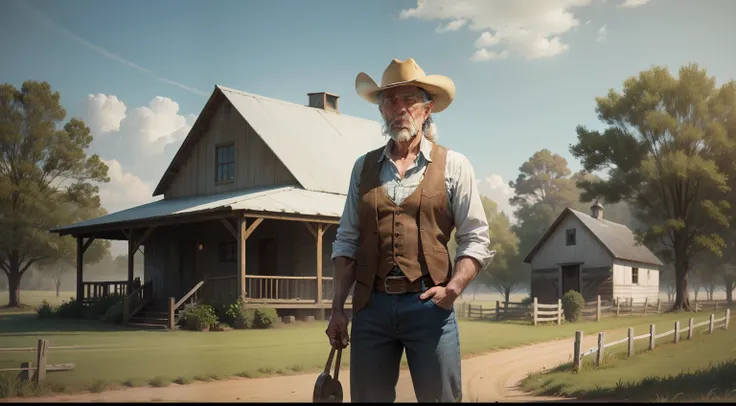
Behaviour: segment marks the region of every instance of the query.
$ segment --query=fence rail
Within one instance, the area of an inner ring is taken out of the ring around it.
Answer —
[[[665,332],[657,334],[655,325],[651,323],[649,333],[637,336],[634,336],[634,329],[629,326],[627,337],[616,341],[605,343],[605,333],[599,333],[597,346],[593,347],[583,353],[582,350],[583,331],[576,331],[574,345],[574,371],[580,371],[582,368],[582,361],[584,357],[596,354],[594,365],[600,365],[603,361],[603,357],[606,349],[626,343],[628,345],[627,352],[627,357],[631,357],[634,353],[634,342],[639,340],[648,339],[649,341],[648,350],[654,350],[658,339],[664,338],[673,335],[673,341],[676,345],[680,340],[680,334],[687,332],[687,339],[692,340],[696,328],[708,326],[708,333],[712,334],[716,328],[728,329],[730,317],[730,309],[726,308],[724,317],[716,319],[715,314],[711,313],[708,320],[694,324],[694,318],[689,318],[688,327],[681,329],[679,321],[675,321],[673,328]]]
[[[51,365],[47,363],[48,357],[48,352],[50,348],[58,349],[66,347],[49,347],[49,341],[45,339],[39,339],[36,348],[31,347],[19,348],[0,348],[0,353],[5,352],[27,352],[36,351],[36,367],[34,368],[31,362],[22,362],[19,368],[6,368],[0,369],[0,373],[7,372],[21,372],[20,379],[29,381],[33,380],[38,384],[44,380],[47,372],[53,372],[70,371],[75,368],[75,363],[55,364]]]

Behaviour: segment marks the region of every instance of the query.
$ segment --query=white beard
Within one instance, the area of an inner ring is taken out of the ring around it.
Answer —
[[[396,142],[405,142],[410,140],[416,136],[419,132],[419,127],[411,117],[408,121],[409,128],[401,128],[397,130],[394,130],[393,127],[388,124],[384,124],[383,130],[384,134],[389,136]]]

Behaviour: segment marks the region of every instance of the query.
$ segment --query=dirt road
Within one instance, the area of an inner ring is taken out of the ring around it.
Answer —
[[[237,378],[211,382],[197,382],[186,385],[173,384],[164,388],[143,387],[97,393],[89,393],[74,395],[57,395],[50,397],[26,399],[7,399],[11,401],[72,402],[135,402],[168,401],[214,402],[225,401],[258,402],[311,402],[313,387],[318,374],[307,374],[256,379]],[[516,386],[528,373],[545,368],[551,368],[572,358],[573,338],[559,340],[512,349],[492,352],[463,360],[463,402],[523,402],[564,399],[532,396],[519,391]],[[416,402],[408,370],[402,370],[397,388],[397,402]],[[349,401],[349,374],[347,370],[339,375],[345,392],[345,402]],[[585,335],[584,340],[584,350],[595,346],[596,335]],[[619,331],[610,333],[625,334]]]

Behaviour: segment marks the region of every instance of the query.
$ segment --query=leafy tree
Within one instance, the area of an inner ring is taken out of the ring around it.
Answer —
[[[60,237],[47,231],[52,227],[72,223],[102,214],[97,187],[90,182],[108,182],[107,167],[96,154],[89,157],[84,153],[92,141],[89,128],[80,120],[72,118],[59,130],[59,126],[65,118],[66,112],[60,103],[60,94],[53,91],[47,82],[25,81],[20,90],[9,84],[0,85],[0,231],[0,267],[8,278],[9,306],[20,306],[20,281],[26,271],[34,264],[49,264],[63,257],[75,241],[70,237]]]
[[[621,94],[611,89],[606,97],[596,98],[598,118],[608,126],[603,132],[591,131],[582,126],[577,127],[578,142],[569,149],[575,157],[581,159],[586,172],[608,170],[608,179],[594,182],[582,181],[577,185],[584,191],[580,198],[586,202],[600,196],[608,202],[629,201],[647,226],[639,234],[639,241],[656,249],[665,264],[672,264],[675,270],[676,293],[674,309],[690,310],[687,281],[693,258],[704,250],[720,255],[725,241],[717,233],[719,227],[727,227],[729,205],[725,194],[729,190],[727,173],[717,165],[720,155],[731,148],[733,141],[729,139],[727,131],[736,113],[736,82],[730,82],[718,88],[705,71],[692,64],[681,68],[677,79],[666,68],[654,67],[626,80]]]
[[[482,197],[482,202],[489,224],[489,233],[491,237],[491,244],[490,249],[497,251],[494,259],[486,270],[487,276],[487,284],[504,296],[505,304],[509,302],[511,293],[515,292],[525,285],[528,279],[522,268],[518,250],[519,240],[511,229],[510,221],[507,215],[497,209],[497,204],[486,197]]]

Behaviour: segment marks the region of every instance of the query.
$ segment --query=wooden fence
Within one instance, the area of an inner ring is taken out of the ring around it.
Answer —
[[[481,305],[473,305],[469,302],[456,307],[457,314],[459,318],[471,320],[529,320],[535,327],[538,323],[545,322],[554,322],[561,326],[563,315],[561,300],[554,304],[540,304],[535,297],[531,304],[520,302],[506,302],[496,301],[495,307],[484,307]]]
[[[582,352],[582,347],[583,331],[576,331],[575,335],[574,350],[574,371],[580,371],[582,368],[582,361],[585,356],[596,355],[594,364],[599,365],[603,362],[603,358],[606,348],[610,348],[618,345],[627,344],[627,357],[634,355],[634,342],[637,340],[648,339],[649,343],[648,350],[654,350],[657,338],[658,339],[673,335],[673,341],[676,345],[679,342],[681,333],[687,332],[687,339],[691,340],[695,332],[695,328],[707,326],[710,335],[717,328],[728,329],[730,317],[730,309],[726,309],[724,317],[715,320],[715,314],[711,313],[708,320],[695,324],[693,318],[689,318],[689,322],[686,328],[680,329],[680,321],[675,321],[674,328],[663,333],[656,334],[655,324],[650,325],[649,333],[637,336],[634,336],[634,328],[628,328],[628,337],[619,340],[607,343],[605,341],[605,335],[603,332],[599,333],[597,346],[592,348],[585,352]],[[718,325],[715,323],[723,323]]]
[[[22,362],[19,368],[10,368],[0,369],[0,373],[7,372],[20,372],[19,376],[21,380],[32,380],[38,384],[44,380],[47,372],[72,371],[76,365],[72,363],[51,365],[47,364],[49,349],[53,349],[74,348],[75,347],[49,347],[49,341],[44,339],[39,339],[36,348],[31,347],[17,348],[0,348],[0,353],[5,352],[36,352],[36,367],[32,367],[32,362]]]

